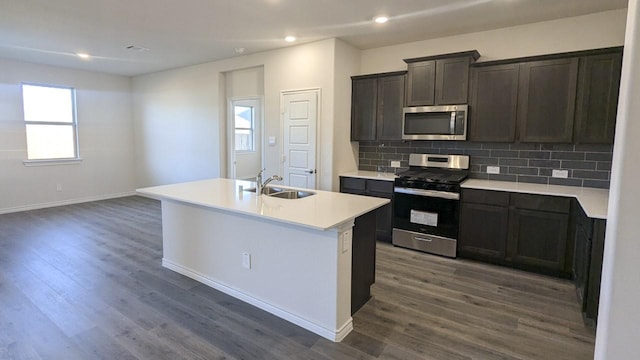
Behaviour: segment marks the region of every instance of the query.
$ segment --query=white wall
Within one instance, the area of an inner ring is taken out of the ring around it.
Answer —
[[[266,146],[265,153],[267,176],[284,173],[281,160],[282,150],[282,135],[280,113],[280,91],[288,90],[320,88],[322,92],[321,116],[318,123],[320,140],[330,142],[333,136],[333,104],[334,100],[333,63],[335,40],[331,39],[302,45],[157,73],[140,76],[133,78],[134,110],[137,155],[139,160],[138,179],[140,187],[221,176],[225,167],[225,100],[224,72],[259,66],[264,66],[264,96],[265,136],[277,136],[277,146]],[[319,189],[331,189],[333,176],[332,158],[333,150],[330,146],[326,148],[321,145],[319,159]]]
[[[406,64],[402,59],[457,52],[477,49],[481,55],[480,61],[485,61],[589,49],[623,45],[624,39],[626,9],[622,9],[587,15],[493,30],[384,47],[362,51],[361,74],[406,70]]]
[[[640,192],[637,187],[640,174],[637,158],[640,153],[640,103],[638,96],[640,90],[640,1],[630,0],[622,72],[622,78],[614,147],[609,206],[602,278],[601,293],[595,355],[595,359],[637,359],[640,352],[640,311],[637,303],[640,298],[640,229],[639,216]]]
[[[128,77],[110,75],[0,59],[0,136],[0,213],[69,203],[132,193],[135,188],[133,131],[131,114],[130,81]],[[68,86],[76,89],[79,148],[83,160],[80,164],[25,167],[22,162],[26,159],[26,135],[23,120],[21,82]],[[62,184],[62,191],[56,191],[56,184]]]
[[[336,40],[334,74],[335,90],[333,148],[333,169],[334,178],[332,191],[339,191],[339,174],[357,170],[358,162],[358,152],[359,148],[357,142],[350,142],[351,118],[351,76],[358,74],[360,65],[360,55],[361,51],[340,40]]]
[[[224,73],[224,77],[226,100],[226,104],[230,103],[231,99],[240,99],[249,97],[262,99],[264,94],[264,71],[263,67],[254,67],[254,68],[235,70],[230,72]],[[263,115],[261,110],[256,116],[256,122],[254,126],[255,135],[254,144],[256,151],[252,152],[236,153],[236,178],[243,179],[247,179],[255,176],[262,168],[262,156],[263,142],[262,121]],[[229,111],[232,109],[227,109],[226,119],[229,120]],[[230,136],[231,132],[227,129],[226,133]],[[230,173],[232,168],[228,168]]]

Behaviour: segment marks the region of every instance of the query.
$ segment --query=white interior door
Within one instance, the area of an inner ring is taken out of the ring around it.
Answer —
[[[306,188],[316,188],[316,143],[319,90],[290,92],[282,93],[283,138],[284,168],[284,185]]]

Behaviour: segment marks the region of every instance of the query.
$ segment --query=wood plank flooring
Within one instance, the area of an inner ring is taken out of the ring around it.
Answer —
[[[571,282],[463,260],[452,260],[378,243],[376,281],[372,289],[373,297],[354,317],[354,331],[341,343],[333,343],[305,330],[190,279],[161,267],[161,219],[159,202],[141,197],[129,197],[18,213],[0,215],[0,359],[498,359],[589,359],[593,358],[594,334],[583,326]]]

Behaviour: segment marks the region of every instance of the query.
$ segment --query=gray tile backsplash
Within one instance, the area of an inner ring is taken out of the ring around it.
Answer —
[[[523,143],[518,144],[466,142],[462,141],[359,141],[359,170],[398,172],[408,169],[409,153],[457,154],[470,156],[470,178],[533,183],[604,188],[609,188],[612,153],[612,146],[608,145],[537,144]],[[568,178],[552,178],[553,169],[568,170]],[[500,174],[486,174],[486,166],[500,166]],[[396,169],[389,167],[392,160],[401,162],[401,168]]]

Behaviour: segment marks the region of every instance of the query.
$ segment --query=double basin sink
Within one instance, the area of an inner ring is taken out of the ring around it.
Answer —
[[[303,198],[314,195],[316,194],[313,192],[305,191],[293,189],[288,189],[276,187],[268,186],[263,189],[263,194],[272,197],[287,199],[298,199]],[[256,188],[251,188],[243,190],[256,193]]]

